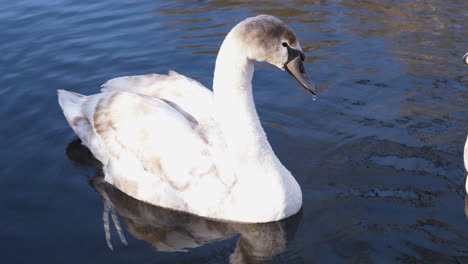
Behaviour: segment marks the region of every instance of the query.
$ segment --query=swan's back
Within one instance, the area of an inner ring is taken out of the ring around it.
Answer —
[[[197,81],[180,74],[174,71],[169,71],[168,75],[158,74],[152,74],[132,76],[127,76],[115,78],[108,81],[102,85],[101,92],[125,91],[142,94],[148,96],[162,99],[182,112],[189,113],[199,122],[208,122],[212,119],[213,105],[212,91],[207,88]]]

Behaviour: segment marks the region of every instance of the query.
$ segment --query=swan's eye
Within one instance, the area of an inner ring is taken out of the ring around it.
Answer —
[[[283,42],[282,45],[284,47],[288,47],[288,44],[285,42]]]

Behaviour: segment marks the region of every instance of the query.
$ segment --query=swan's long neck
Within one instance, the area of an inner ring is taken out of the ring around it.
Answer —
[[[272,221],[292,215],[300,209],[302,202],[302,194],[299,186],[291,174],[281,163],[274,153],[268,141],[257,114],[252,93],[252,80],[254,69],[254,62],[247,57],[247,48],[242,41],[238,41],[233,33],[234,29],[228,34],[221,47],[216,62],[213,85],[215,111],[214,115],[219,123],[226,147],[225,158],[228,162],[227,166],[228,174],[234,175],[236,184],[225,205],[233,215],[247,215],[252,216],[252,221],[257,222]]]
[[[254,69],[254,62],[248,58],[242,43],[237,42],[233,34],[229,34],[224,41],[220,49],[216,62],[213,85],[214,97],[215,102],[217,119],[221,127],[228,150],[238,162],[271,163],[262,165],[264,166],[277,167],[278,163],[280,164],[267,140],[266,135],[261,125],[255,106],[252,91],[252,80]]]

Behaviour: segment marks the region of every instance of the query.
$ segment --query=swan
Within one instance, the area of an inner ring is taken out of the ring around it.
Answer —
[[[111,79],[102,85],[101,93],[87,96],[63,90],[58,90],[58,100],[67,121],[75,133],[102,164],[106,182],[132,197],[151,204],[218,220],[251,223],[259,223],[275,221],[288,217],[298,212],[302,205],[302,194],[300,186],[292,175],[281,163],[274,153],[259,120],[252,94],[252,81],[255,61],[268,62],[289,73],[307,90],[315,96],[316,89],[305,70],[303,63],[305,57],[295,33],[282,21],[270,15],[260,15],[243,20],[230,31],[222,43],[216,60],[212,91],[196,81],[172,71],[167,75],[152,74]]]
[[[468,136],[467,134],[467,139],[464,146],[464,164],[466,172],[468,172]],[[468,195],[468,174],[466,180],[465,184],[465,188]]]
[[[467,134],[467,139],[465,143],[464,150],[464,164],[466,172],[468,172],[468,136]],[[463,57],[463,63],[468,65],[468,51]],[[468,174],[466,180],[465,184],[465,188],[468,195]],[[468,217],[468,214],[467,215]]]

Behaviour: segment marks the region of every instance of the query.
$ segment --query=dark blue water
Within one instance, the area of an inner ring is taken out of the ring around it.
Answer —
[[[0,133],[3,144],[0,153],[0,212],[0,245],[3,263],[249,263],[255,261],[279,263],[468,263],[468,223],[465,215],[464,190],[465,172],[462,161],[462,151],[468,128],[468,66],[462,65],[461,58],[468,50],[466,1],[250,1],[67,1],[3,1],[0,5]],[[96,93],[104,81],[118,76],[151,73],[165,73],[171,69],[198,80],[210,88],[217,50],[227,32],[242,19],[262,13],[272,14],[287,22],[296,32],[306,53],[309,73],[320,89],[316,102],[287,74],[266,64],[259,64],[254,77],[254,93],[258,111],[271,143],[277,155],[300,183],[304,194],[304,203],[301,213],[286,221],[262,225],[240,225],[220,223],[167,211],[138,202],[99,182],[99,171],[85,165],[93,162],[80,144],[72,143],[76,138],[66,122],[57,103],[56,89],[64,89],[86,94]],[[114,225],[110,219],[110,249],[107,242],[103,214],[105,203],[110,204],[118,218],[128,245],[122,242]]]

